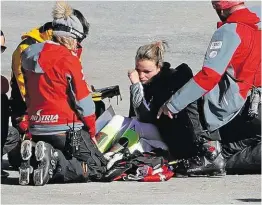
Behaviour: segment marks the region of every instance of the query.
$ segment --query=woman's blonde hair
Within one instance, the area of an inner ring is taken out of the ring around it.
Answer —
[[[150,60],[155,62],[157,64],[155,65],[161,67],[163,66],[164,58],[164,52],[165,54],[167,47],[168,49],[168,44],[167,42],[163,40],[164,41],[159,41],[149,44],[139,47],[136,54],[135,60],[136,62],[140,60]]]
[[[75,50],[77,45],[76,43],[76,39],[75,39],[71,37],[62,36],[58,36],[54,35],[55,39],[54,40],[60,44],[63,45],[70,50]]]

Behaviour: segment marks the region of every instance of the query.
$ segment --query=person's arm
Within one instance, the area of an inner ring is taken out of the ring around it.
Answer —
[[[228,67],[233,56],[239,46],[241,42],[240,38],[236,30],[237,24],[227,24],[218,29],[214,34],[212,38],[206,53],[203,65],[202,70],[195,75],[191,80],[182,87],[179,91],[174,94],[166,104],[167,107],[174,115],[182,110],[189,104],[200,98],[215,87]]]
[[[145,122],[148,123],[152,122],[152,117],[149,106],[148,106],[144,97],[144,92],[142,84],[139,81],[138,83],[132,84],[130,87],[131,106],[132,106],[136,116],[141,122]]]
[[[92,99],[92,96],[85,81],[82,68],[80,63],[78,59],[74,58],[73,62],[70,62],[66,60],[63,62],[67,64],[68,65],[64,65],[68,68],[69,72],[65,76],[67,80],[68,84],[68,94],[70,101],[71,104],[77,115],[88,129],[90,136],[94,139],[96,130],[95,123],[96,118],[95,113],[95,105]]]
[[[14,52],[12,56],[12,68],[13,74],[15,77],[19,90],[21,94],[21,98],[22,96],[23,100],[25,100],[26,88],[25,90],[24,74],[22,73],[21,60],[21,53],[29,46],[26,44],[21,44],[23,45],[19,45],[17,49]]]
[[[136,116],[133,105],[132,104],[132,100],[130,96],[130,102],[129,115],[128,116],[129,118],[136,117]]]
[[[34,39],[30,37],[26,37],[19,45],[13,53],[12,56],[12,75],[14,75],[15,79],[17,84],[22,98],[23,98],[24,101],[26,97],[26,89],[25,84],[24,75],[22,67],[21,56],[23,51],[27,49],[30,45],[37,43],[38,42]]]

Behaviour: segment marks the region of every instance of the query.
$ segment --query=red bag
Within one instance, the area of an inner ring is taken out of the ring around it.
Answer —
[[[161,182],[166,181],[173,177],[174,176],[174,172],[170,171],[166,165],[162,165],[164,166],[161,168],[163,171],[152,175],[148,175],[143,178],[144,179],[142,179],[138,181],[145,182]]]

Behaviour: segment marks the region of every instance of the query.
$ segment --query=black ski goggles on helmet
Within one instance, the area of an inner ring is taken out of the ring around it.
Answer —
[[[87,36],[83,33],[71,27],[60,24],[57,24],[53,26],[53,30],[56,31],[63,31],[71,33],[75,35],[78,42],[79,43],[81,43],[86,37]]]

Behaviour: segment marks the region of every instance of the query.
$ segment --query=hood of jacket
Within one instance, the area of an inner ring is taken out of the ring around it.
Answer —
[[[246,8],[247,9],[244,9],[238,10],[234,12],[230,15],[226,21],[228,23],[241,23],[250,25],[254,25],[259,23],[260,21],[259,17],[254,13],[250,12],[250,10]]]
[[[52,38],[52,33],[53,35],[52,29],[49,29],[42,32],[39,31],[40,27],[36,27],[38,28],[34,28],[28,32],[22,35],[21,39],[24,40],[26,38],[30,37],[34,39],[38,42],[41,43],[45,41],[53,39]]]
[[[259,11],[259,9],[255,7],[250,9],[247,8],[238,10],[232,13],[225,22],[218,22],[217,24],[217,28],[218,28],[224,24],[227,23],[240,23],[248,25],[254,28],[258,28],[261,29],[260,26],[261,21]]]

